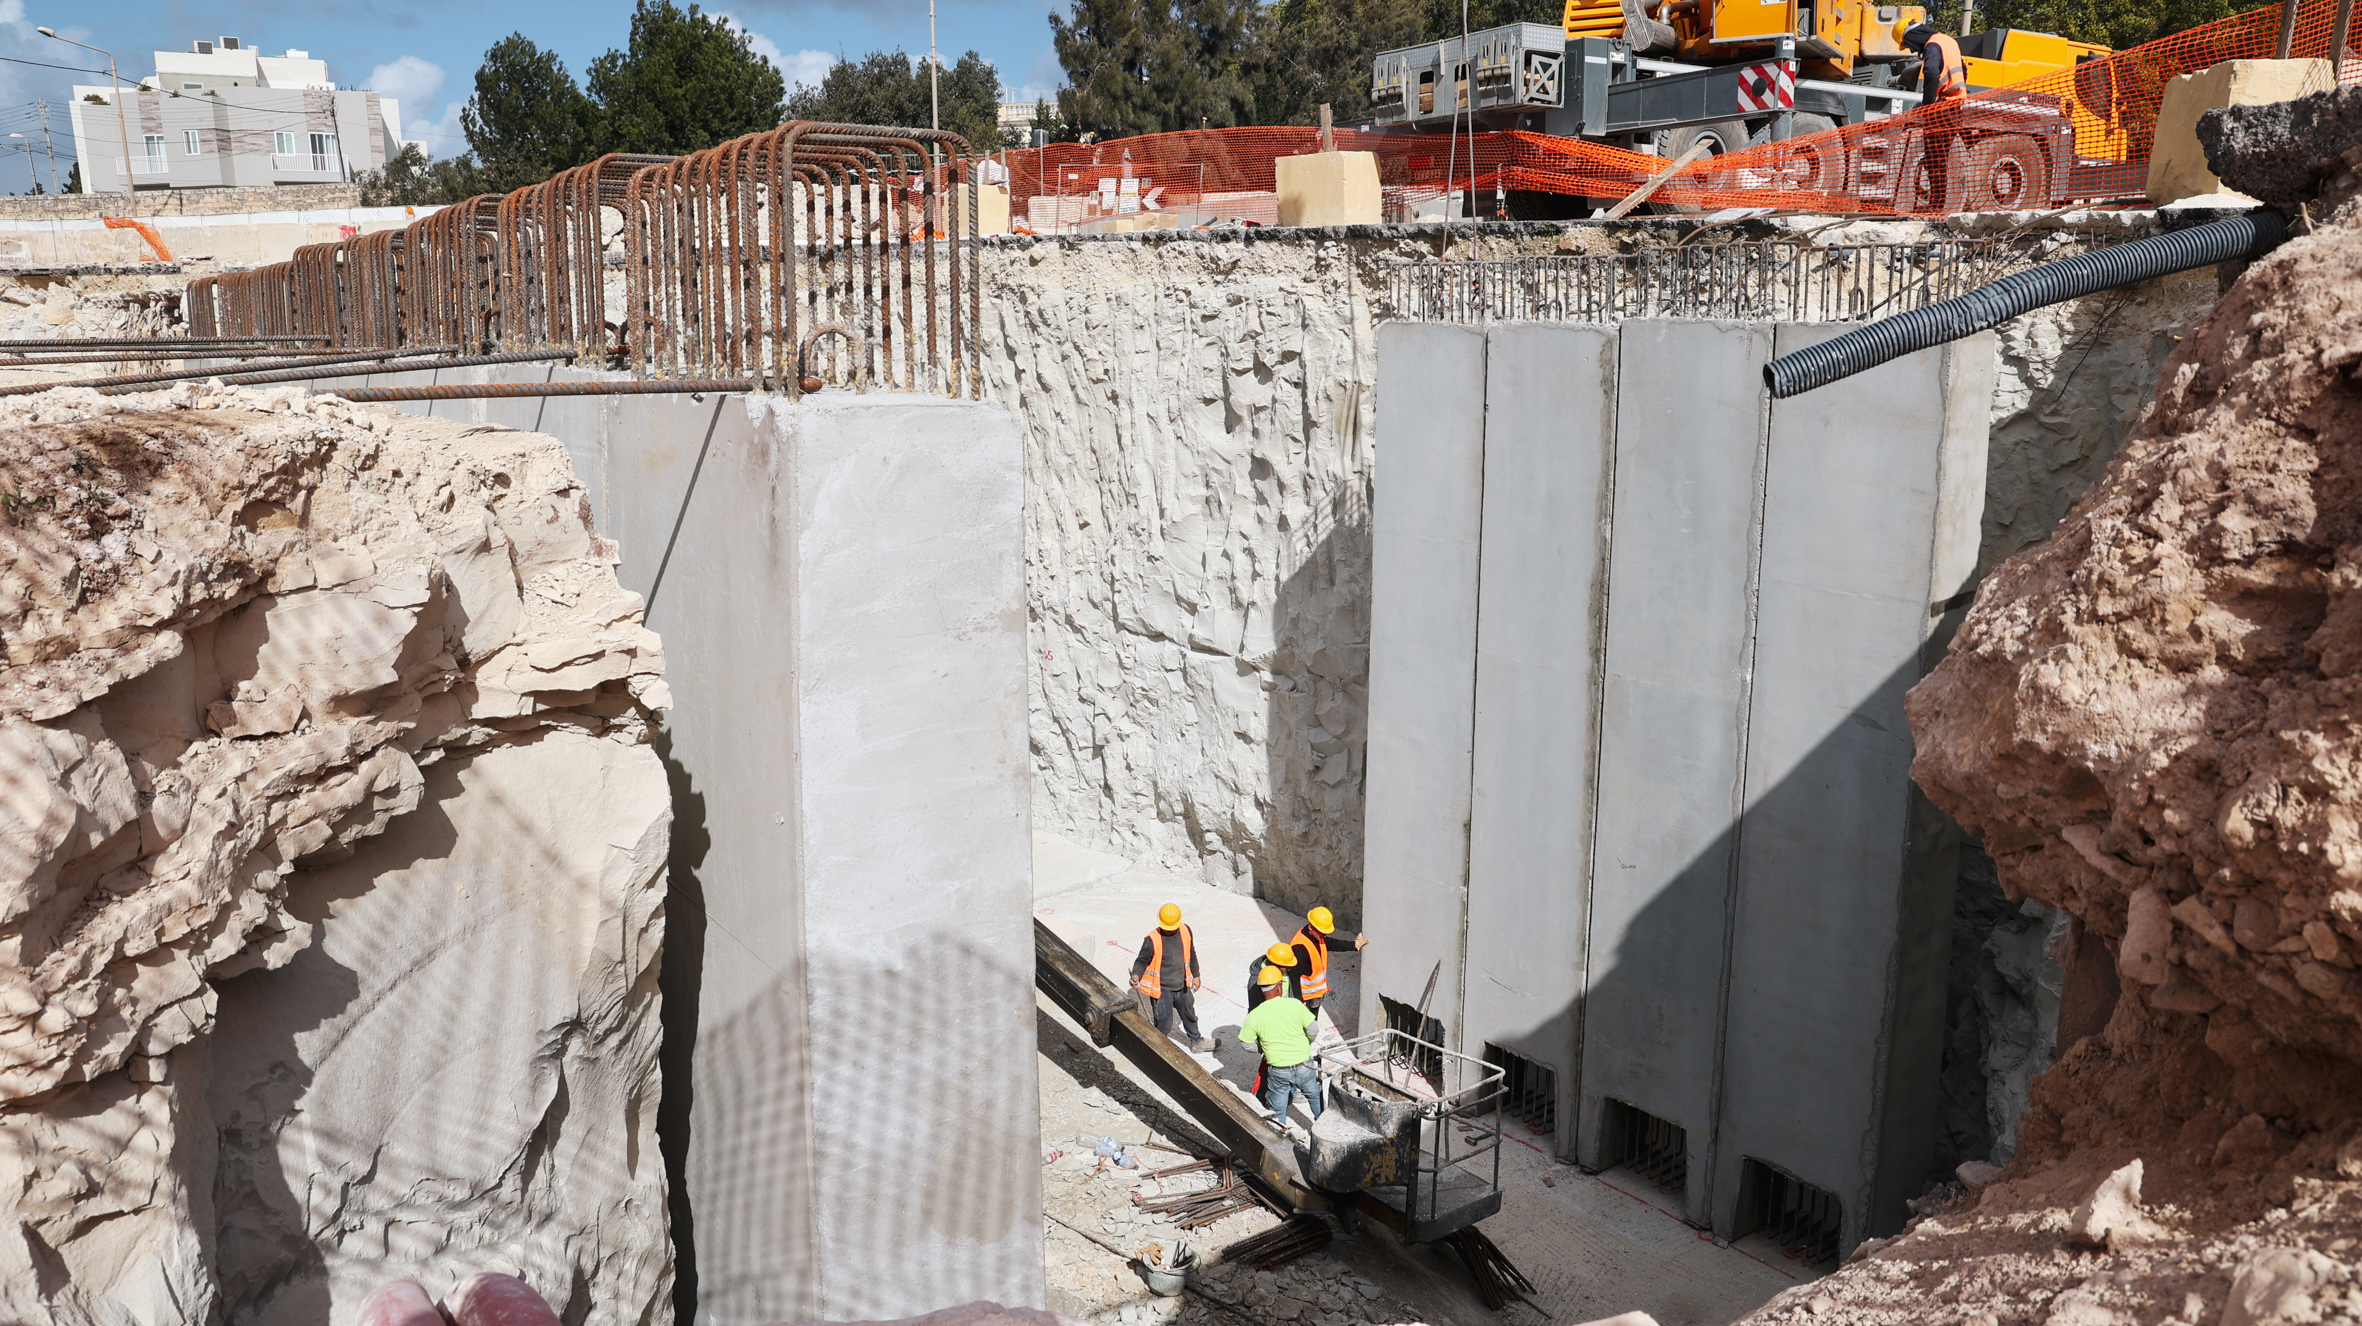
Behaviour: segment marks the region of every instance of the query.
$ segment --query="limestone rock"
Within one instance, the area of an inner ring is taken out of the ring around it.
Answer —
[[[2074,1212],[2070,1220],[2069,1239],[2083,1247],[2104,1248],[2121,1241],[2141,1226],[2141,1198],[2142,1162],[2136,1158],[2104,1179]]]
[[[1979,1193],[1999,1180],[2004,1172],[2003,1167],[1986,1162],[1972,1160],[1960,1164],[1955,1172],[1960,1183],[1972,1193]]]
[[[2339,1268],[2335,1261],[2314,1251],[2282,1248],[2265,1251],[2240,1267],[2235,1275],[2219,1326],[2280,1326],[2284,1323],[2311,1323],[2323,1319],[2313,1300],[2315,1292],[2331,1283]]]
[[[662,1183],[654,1167],[655,970],[669,797],[648,737],[662,696],[662,655],[587,522],[581,490],[554,439],[387,416],[303,392],[184,387],[135,397],[59,389],[0,407],[0,880],[0,1146],[17,1162],[0,1175],[0,1319],[98,1322],[347,1320],[388,1267],[454,1280],[462,1267],[529,1268],[591,1321],[640,1320],[668,1295]]]
[[[995,1303],[975,1302],[893,1322],[872,1322],[854,1323],[850,1326],[1079,1326],[1068,1317],[1035,1309],[1003,1307]],[[818,1323],[782,1323],[777,1326],[818,1326]]]

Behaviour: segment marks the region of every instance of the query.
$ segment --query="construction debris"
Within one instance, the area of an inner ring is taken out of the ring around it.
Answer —
[[[1328,1222],[1315,1215],[1297,1215],[1272,1230],[1235,1242],[1222,1250],[1221,1259],[1225,1262],[1268,1269],[1324,1248],[1334,1239],[1334,1233]]]
[[[1457,1254],[1468,1268],[1481,1296],[1488,1308],[1498,1311],[1506,1307],[1512,1296],[1540,1311],[1544,1311],[1531,1297],[1534,1287],[1478,1226],[1471,1225],[1442,1240],[1440,1244]]]

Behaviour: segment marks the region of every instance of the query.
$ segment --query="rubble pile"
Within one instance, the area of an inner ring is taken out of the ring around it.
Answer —
[[[2074,918],[2058,1064],[2036,1081],[2013,1163],[1924,1213],[1901,1238],[1867,1244],[1840,1273],[1777,1297],[1751,1320],[2041,1324],[2318,1322],[2362,1319],[2362,726],[2362,397],[2362,214],[2344,144],[2304,142],[2334,162],[2276,190],[2225,158],[2215,168],[2232,187],[2303,205],[2295,239],[2248,269],[2165,363],[2145,420],[2052,538],[1989,576],[1947,659],[1911,695],[1917,782],[1993,854],[2006,893],[2062,908]],[[2338,119],[2301,104],[2225,113],[2246,158],[2258,161],[2257,125]]]

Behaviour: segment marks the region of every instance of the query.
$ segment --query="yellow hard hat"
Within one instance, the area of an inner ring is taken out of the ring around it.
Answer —
[[[1894,40],[1900,44],[1909,28],[1918,20],[1908,16],[1896,19],[1893,26],[1892,33]]]
[[[1333,912],[1324,906],[1316,906],[1306,915],[1311,926],[1324,935],[1334,932],[1335,926]]]
[[[1258,986],[1277,986],[1284,980],[1284,976],[1278,967],[1267,965],[1260,970],[1258,977]]]
[[[1267,950],[1266,957],[1268,962],[1276,967],[1291,967],[1295,965],[1295,960],[1290,946],[1283,943],[1276,943]]]
[[[1161,928],[1172,929],[1178,926],[1182,917],[1182,912],[1177,904],[1168,903],[1159,908],[1158,917]]]

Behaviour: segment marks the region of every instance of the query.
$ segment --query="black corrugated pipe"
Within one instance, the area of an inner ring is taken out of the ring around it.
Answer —
[[[1988,329],[2034,309],[2182,271],[2261,255],[2285,238],[2283,218],[2267,208],[2249,214],[2092,251],[2022,271],[1958,297],[1883,319],[1819,344],[1772,359],[1762,371],[1772,397],[1785,398],[1846,378],[1909,353]]]

